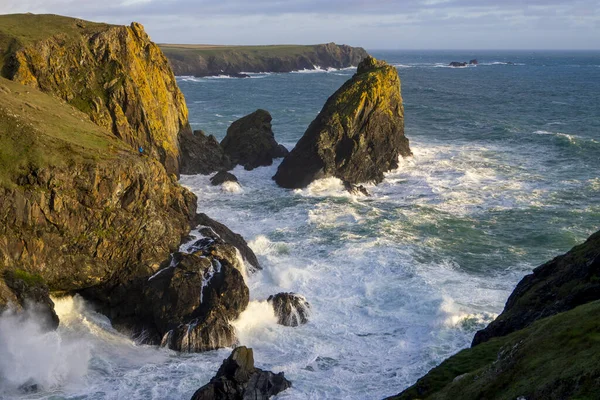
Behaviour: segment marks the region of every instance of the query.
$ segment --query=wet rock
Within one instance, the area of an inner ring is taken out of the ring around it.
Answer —
[[[180,156],[180,172],[183,174],[209,174],[218,171],[226,171],[232,169],[234,165],[217,140],[213,135],[207,136],[202,130],[197,130],[193,132],[184,132],[179,136]]]
[[[271,165],[274,158],[281,158],[288,154],[287,149],[276,142],[274,136],[271,125],[272,117],[267,111],[260,109],[236,121],[230,126],[224,139],[222,140],[221,145],[224,151],[230,158],[234,164],[240,164],[247,170],[251,170],[258,167]]]
[[[262,269],[255,254],[241,235],[233,232],[226,226],[217,221],[214,220],[203,213],[198,213],[194,220],[194,226],[203,226],[211,229],[202,233],[203,235],[221,239],[226,243],[230,244],[236,247],[241,254],[243,259],[250,264],[250,266],[256,270]]]
[[[469,65],[478,65],[478,61],[477,59],[473,59],[469,61]]]
[[[355,75],[328,99],[322,110],[290,153],[283,161],[273,179],[283,188],[302,188],[317,179],[333,176],[353,184],[372,181],[378,183],[384,179],[383,173],[398,167],[398,157],[411,155],[408,140],[404,135],[403,105],[400,90],[400,82],[396,68],[368,56],[360,64]]]
[[[347,181],[343,181],[344,188],[345,190],[354,195],[363,195],[367,197],[370,197],[371,195],[366,188],[362,185],[355,185]]]
[[[454,61],[449,64],[450,67],[466,67],[467,65],[467,63],[465,62],[456,62]]]
[[[214,186],[218,186],[226,182],[232,182],[240,184],[236,176],[228,172],[224,171],[220,171],[212,177],[210,179],[211,184]]]
[[[268,302],[272,305],[279,323],[281,325],[294,327],[308,322],[308,317],[310,310],[310,305],[303,296],[298,295],[294,293],[279,293],[269,297]]]
[[[214,377],[204,386],[194,393],[192,400],[265,400],[291,387],[291,382],[286,379],[283,372],[277,374],[254,367],[253,350],[242,346],[233,350],[231,354],[223,363]]]

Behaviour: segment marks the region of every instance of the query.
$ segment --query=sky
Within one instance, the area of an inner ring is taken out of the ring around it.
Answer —
[[[600,0],[398,0],[101,0],[0,0],[0,14],[28,12],[61,14],[94,21],[125,24],[135,21],[142,23],[153,40],[160,43],[246,44],[307,44],[331,42],[362,46],[368,49],[600,49]]]

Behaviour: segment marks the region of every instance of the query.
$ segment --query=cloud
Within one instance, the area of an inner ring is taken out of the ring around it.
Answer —
[[[154,39],[162,42],[247,43],[304,43],[338,41],[370,47],[389,48],[466,48],[478,46],[489,48],[550,48],[557,47],[598,48],[600,33],[600,2],[596,0],[502,0],[321,0],[105,0],[101,2],[88,0],[3,0],[0,6],[0,13],[24,12],[64,14],[92,20],[124,24],[134,20],[143,23]]]

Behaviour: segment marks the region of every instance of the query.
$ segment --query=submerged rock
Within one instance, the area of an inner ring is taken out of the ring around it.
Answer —
[[[255,254],[242,236],[232,231],[225,225],[209,217],[205,213],[200,213],[195,216],[194,223],[197,226],[203,226],[209,228],[209,230],[201,232],[206,236],[212,237],[213,239],[218,238],[222,239],[224,242],[232,245],[238,249],[243,259],[251,265],[256,270],[260,270],[262,268]]]
[[[242,346],[233,350],[231,354],[223,363],[215,376],[211,379],[209,383],[196,391],[191,400],[265,400],[291,387],[291,382],[286,379],[283,372],[277,374],[254,367],[253,350]]]
[[[183,174],[209,174],[218,171],[224,171],[232,169],[234,166],[229,157],[223,150],[216,138],[212,135],[207,136],[203,131],[199,130],[192,132],[185,132],[181,134],[179,138],[180,154],[180,172]]]
[[[212,177],[210,179],[211,184],[214,186],[218,186],[226,182],[232,182],[240,184],[236,176],[228,172],[224,171],[220,171]]]
[[[280,158],[286,156],[288,153],[287,149],[276,142],[274,136],[271,125],[272,117],[267,111],[260,109],[234,122],[227,130],[227,134],[221,143],[223,150],[230,158],[234,164],[240,164],[247,170],[251,170],[258,167],[271,165],[274,158]]]
[[[283,161],[273,179],[283,188],[300,188],[306,186],[316,179],[333,176],[353,184],[372,181],[378,183],[384,179],[383,173],[398,167],[398,157],[411,155],[408,139],[404,135],[404,119],[399,76],[396,68],[372,57],[367,57],[360,64],[355,75],[329,98],[321,111],[292,151]]]
[[[308,317],[310,309],[310,305],[303,296],[298,295],[294,293],[279,293],[269,297],[268,301],[273,307],[279,324],[286,326],[290,326],[294,327],[308,322]]]

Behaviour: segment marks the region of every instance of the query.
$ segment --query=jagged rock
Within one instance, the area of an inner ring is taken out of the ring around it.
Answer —
[[[197,77],[222,75],[233,76],[245,76],[244,72],[260,73],[265,72],[288,72],[298,70],[321,68],[344,68],[358,65],[361,60],[369,55],[363,48],[331,43],[317,45],[303,46],[287,46],[234,47],[220,46],[207,49],[200,46],[198,48],[188,47],[182,50],[180,46],[161,45],[161,48],[168,58],[176,75],[192,75]]]
[[[248,262],[251,266],[257,270],[262,269],[255,254],[241,235],[238,234],[231,231],[228,227],[221,223],[212,219],[203,213],[198,213],[194,220],[194,226],[203,226],[211,229],[201,232],[206,236],[212,237],[213,239],[218,238],[222,239],[226,243],[233,245],[239,250],[244,260]]]
[[[368,56],[359,66],[356,74],[329,98],[321,111],[292,151],[283,161],[273,179],[281,186],[287,188],[298,188],[307,186],[314,180],[330,176],[334,176],[354,184],[368,181],[381,182],[384,178],[383,173],[398,167],[398,157],[411,155],[408,140],[404,135],[403,105],[400,90],[400,82],[396,68]]]
[[[286,326],[292,326],[292,327],[307,323],[310,310],[310,305],[303,296],[298,295],[294,293],[279,293],[275,295],[271,295],[268,299],[268,301],[273,307],[279,324]]]
[[[354,195],[358,195],[360,194],[369,197],[371,196],[367,189],[362,185],[355,185],[347,181],[343,181],[344,188],[345,190]]]
[[[233,350],[231,354],[223,363],[216,374],[209,383],[196,391],[191,400],[265,400],[291,387],[291,382],[286,379],[283,372],[277,374],[254,367],[253,350],[242,346]]]
[[[473,59],[469,61],[469,65],[478,65],[478,61],[477,59]]]
[[[260,109],[234,122],[228,129],[225,138],[221,141],[221,145],[224,151],[230,158],[234,164],[240,164],[247,170],[251,170],[258,167],[271,165],[274,158],[280,158],[286,156],[288,153],[287,149],[276,142],[274,136],[271,125],[272,117],[267,111]]]
[[[188,113],[184,97],[179,89],[167,59],[157,45],[151,41],[141,24],[133,22],[129,27],[89,22],[55,15],[20,14],[0,16],[0,36],[6,36],[6,43],[15,43],[8,48],[0,64],[3,76],[20,83],[52,94],[87,114],[92,121],[110,131],[134,150],[142,146],[145,154],[157,159],[164,165],[168,173],[178,174],[178,133],[189,130]],[[15,23],[31,27],[24,37],[20,35],[21,30],[11,28]]]
[[[211,184],[214,186],[218,186],[226,182],[232,182],[240,184],[236,176],[228,172],[224,171],[220,171],[212,177],[210,179]]]
[[[600,230],[588,238],[587,242],[575,247],[565,254],[557,257],[535,269],[532,274],[525,276],[519,283],[507,301],[503,312],[484,329],[476,333],[472,345],[475,346],[494,337],[503,336],[526,327],[537,320],[569,310],[586,303],[600,299]]]
[[[179,142],[181,158],[180,163],[180,172],[183,174],[209,174],[218,171],[226,171],[232,169],[234,165],[217,140],[213,135],[207,136],[201,129],[193,132],[185,132],[180,135]]]
[[[450,67],[466,67],[467,65],[467,63],[465,62],[456,62],[454,61],[449,64]]]

